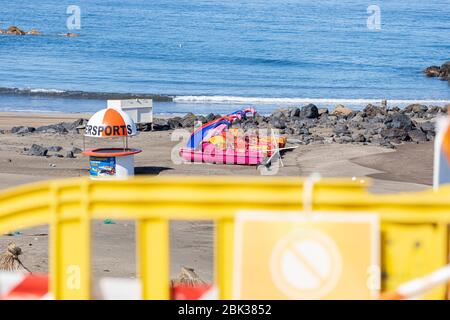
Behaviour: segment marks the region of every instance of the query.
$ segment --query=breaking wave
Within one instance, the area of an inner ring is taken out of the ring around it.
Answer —
[[[380,103],[383,99],[350,99],[322,98],[282,98],[260,97],[221,96],[175,96],[172,101],[179,103],[197,103],[238,104],[276,104],[285,105],[314,103],[323,105],[328,104],[332,105],[337,104],[362,105],[370,103]],[[403,105],[416,103],[432,105],[449,104],[450,100],[423,99],[419,100],[411,99],[389,99],[386,101],[390,104],[396,104]]]
[[[152,99],[155,101],[172,101],[172,97],[166,95],[152,94],[130,93],[119,93],[97,92],[77,91],[53,89],[33,88],[22,88],[0,87],[0,95],[12,95],[25,96],[48,97],[73,98],[76,99],[94,99],[98,100],[117,99],[133,99],[137,98],[144,99]]]

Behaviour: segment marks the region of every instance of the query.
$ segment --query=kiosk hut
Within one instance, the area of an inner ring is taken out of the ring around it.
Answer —
[[[92,148],[84,150],[83,155],[89,156],[90,166],[90,176],[93,178],[101,178],[105,177],[114,178],[124,178],[134,175],[134,155],[143,151],[141,149],[128,148],[128,138],[137,134],[136,126],[132,119],[123,111],[117,108],[108,108],[99,111],[92,116],[86,125],[84,137],[122,139],[123,144],[123,148]]]

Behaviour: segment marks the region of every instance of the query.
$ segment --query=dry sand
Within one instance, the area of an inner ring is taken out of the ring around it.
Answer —
[[[422,190],[430,187],[432,174],[432,143],[418,145],[414,144],[402,145],[396,150],[375,146],[345,144],[341,145],[335,144],[302,146],[293,151],[286,153],[283,159],[284,165],[276,175],[280,176],[306,176],[316,171],[326,177],[347,176],[369,177],[373,179],[373,185],[370,190],[378,193]],[[32,157],[23,154],[23,147],[29,147],[34,143],[46,146],[60,146],[67,150],[74,146],[83,148],[83,139],[81,135],[32,134],[21,136],[13,134],[0,134],[0,188],[7,188],[34,181],[63,177],[87,176],[88,160],[79,154],[76,159],[49,157]],[[171,159],[171,152],[180,141],[171,141],[172,131],[163,132],[144,132],[130,140],[130,146],[144,149],[144,152],[136,156],[137,174],[166,175],[259,175],[255,167],[200,164],[174,164]],[[93,232],[93,273],[97,276],[135,277],[134,225],[132,221],[116,221],[116,224],[105,224],[101,221],[95,221]],[[193,267],[202,278],[209,281],[213,280],[213,225],[209,222],[176,221],[171,223],[171,276],[176,277],[182,265]],[[10,241],[15,241],[24,251],[23,260],[26,266],[36,272],[47,272],[47,255],[48,229],[44,226],[21,231],[21,235],[0,237],[0,247],[2,251]],[[8,113],[0,114],[0,129],[7,129],[20,125],[37,126],[73,120],[81,116],[76,114],[43,114],[23,115]],[[86,147],[94,147],[95,140],[86,140]],[[114,144],[105,143],[108,147]]]

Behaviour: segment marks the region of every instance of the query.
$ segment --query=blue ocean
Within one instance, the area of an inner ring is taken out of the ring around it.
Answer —
[[[225,113],[242,106],[254,106],[261,112],[268,112],[279,107],[312,103],[330,108],[339,103],[359,109],[369,102],[387,99],[390,105],[405,105],[415,101],[438,105],[450,102],[450,87],[448,82],[425,77],[421,72],[425,67],[450,60],[450,8],[448,0],[374,1],[348,0],[250,0],[246,1],[216,0],[126,0],[69,0],[12,1],[0,0],[0,28],[5,29],[14,24],[25,31],[35,27],[44,34],[39,36],[22,36],[0,35],[0,111],[49,112],[93,112],[105,106],[108,93],[155,96],[155,110],[159,113]],[[72,4],[79,8],[79,29],[67,25],[73,13],[68,9]],[[78,33],[79,37],[66,37],[59,35],[68,32]]]

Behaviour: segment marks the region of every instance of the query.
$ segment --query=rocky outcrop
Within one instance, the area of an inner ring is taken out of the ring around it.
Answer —
[[[26,33],[26,32],[22,30],[15,26],[11,26],[6,30],[6,34],[13,35],[25,35]]]
[[[75,33],[63,33],[65,34],[60,34],[61,36],[70,37],[78,37],[79,35]]]
[[[34,28],[31,29],[27,32],[15,26],[10,26],[7,30],[0,29],[0,34],[17,35],[41,35],[41,33],[38,29]]]
[[[34,28],[33,28],[26,33],[28,35],[41,35],[42,33],[38,30]]]
[[[309,110],[315,109],[310,105],[302,108],[296,107],[279,109],[275,111],[268,117],[260,117],[257,128],[273,128],[302,144],[349,143],[378,145],[388,148],[395,148],[396,144],[409,143],[421,143],[433,140],[435,133],[435,126],[434,121],[437,115],[444,116],[447,112],[447,107],[431,106],[416,104],[410,105],[403,109],[397,107],[389,108],[385,105],[380,106],[369,104],[361,110],[353,110],[343,106],[338,106],[330,113],[323,110],[317,115]],[[234,126],[246,129],[254,128],[254,125],[250,119]],[[314,114],[313,118],[308,116]],[[307,112],[301,110],[308,110]]]
[[[10,26],[9,28],[5,29],[0,29],[0,34],[17,35],[21,36],[24,35],[42,35],[41,31],[35,28],[30,29],[29,31],[25,31],[16,26]]]
[[[69,133],[77,133],[79,127],[81,127],[87,123],[87,119],[80,118],[72,122],[65,122],[54,124],[42,126],[36,128],[27,126],[18,126],[11,128],[10,132],[16,134],[22,135],[36,132],[37,133],[63,134]]]
[[[252,117],[244,118],[233,123],[233,127],[243,129],[244,131],[252,129],[276,129],[279,133],[297,141],[301,144],[351,143],[369,145],[378,145],[393,149],[397,144],[408,143],[422,143],[434,140],[435,134],[435,118],[439,116],[447,116],[448,106],[430,106],[419,104],[412,104],[402,109],[397,107],[388,108],[386,104],[376,105],[370,104],[359,110],[353,110],[341,105],[336,107],[331,113],[312,104],[301,107],[294,107],[278,109],[269,115],[256,114]],[[173,130],[180,128],[185,128],[192,132],[194,127],[214,120],[222,116],[216,114],[200,115],[189,113],[185,115],[169,118],[155,118],[153,124],[153,131]],[[61,134],[76,133],[78,127],[84,125],[87,120],[79,119],[73,122],[66,122],[34,128],[25,126],[14,127],[7,132],[20,135],[31,134]],[[82,150],[75,147],[69,150],[63,150],[56,146],[49,148],[44,148],[49,156],[58,157],[65,153],[66,158],[75,157]],[[27,151],[32,154],[42,154],[44,151],[34,146]],[[149,131],[151,126],[143,126],[140,131]]]
[[[64,155],[60,152],[64,151],[63,147],[59,146],[53,146],[45,147],[41,145],[35,144],[34,144],[29,148],[24,148],[24,154],[31,156],[49,157],[62,158],[76,158],[76,155],[82,152],[81,148],[73,147],[66,151],[65,155]]]
[[[431,66],[429,67],[424,70],[425,75],[429,77],[437,77],[443,80],[445,80],[450,81],[450,61],[449,61],[439,66],[435,66],[437,65]]]
[[[18,134],[22,134],[20,135],[31,133],[35,131],[35,129],[34,127],[24,126],[19,126],[11,128],[11,133]]]

